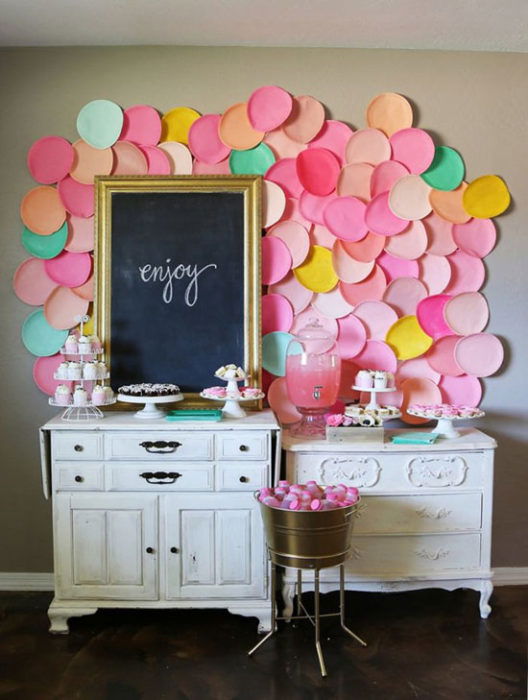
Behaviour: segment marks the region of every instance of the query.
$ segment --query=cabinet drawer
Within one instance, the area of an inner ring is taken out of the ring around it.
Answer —
[[[223,434],[218,435],[217,439],[218,443],[218,460],[263,460],[268,458],[268,433],[242,432]]]
[[[104,463],[98,463],[79,462],[73,464],[60,462],[55,465],[54,474],[54,486],[56,491],[104,491]]]
[[[210,463],[203,463],[160,465],[153,467],[151,463],[144,462],[132,464],[105,464],[107,491],[158,491],[162,492],[179,491],[214,491],[214,465]]]
[[[103,435],[81,432],[58,433],[52,434],[52,451],[54,459],[63,460],[63,459],[88,460],[101,459],[103,456]]]
[[[455,535],[430,535],[352,536],[351,558],[346,562],[346,569],[349,575],[364,574],[410,576],[444,572],[460,572],[478,569],[480,564],[480,534],[459,534]]]
[[[152,461],[207,460],[213,460],[213,435],[209,433],[195,432],[190,433],[170,432],[153,432],[143,431],[138,433],[111,434],[106,436],[106,457],[112,459],[138,459]]]
[[[240,464],[226,464],[218,463],[217,468],[216,491],[254,491],[267,485],[267,464],[244,463]]]
[[[363,497],[355,514],[354,525],[354,533],[416,533],[451,532],[477,530],[481,527],[481,501],[482,497],[480,493],[445,494],[386,496],[367,495]]]

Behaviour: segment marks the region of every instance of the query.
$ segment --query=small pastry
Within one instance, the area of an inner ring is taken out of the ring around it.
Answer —
[[[360,370],[357,374],[355,380],[355,385],[367,389],[373,387],[373,378],[372,374],[370,370]]]
[[[262,392],[260,388],[256,387],[243,387],[242,390],[242,394],[244,398],[256,398],[260,396]]]
[[[202,391],[204,395],[216,398],[225,398],[227,393],[225,387],[215,386],[206,388]]]
[[[109,386],[105,386],[104,389],[106,399],[105,403],[109,403],[113,401],[114,397],[114,393],[111,387]]]
[[[55,391],[55,401],[58,405],[65,406],[70,405],[72,398],[71,389],[66,385],[62,384],[58,385]]]
[[[92,347],[90,342],[87,336],[81,335],[78,339],[78,350],[79,354],[88,354],[92,352]]]
[[[72,361],[68,363],[68,379],[73,380],[77,380],[82,378],[82,367],[80,363],[76,361]]]
[[[391,372],[386,372],[387,379],[387,383],[386,384],[387,388],[393,388],[395,385],[395,378],[393,373]]]
[[[97,372],[97,378],[102,379],[106,378],[107,372],[107,367],[104,361],[95,361],[94,364],[96,368]]]
[[[61,379],[68,379],[69,377],[69,363],[65,361],[60,364],[57,368],[56,373],[56,378]]]
[[[73,396],[73,404],[76,406],[86,406],[88,403],[88,395],[85,389],[81,386],[77,386],[74,391]]]
[[[102,344],[98,336],[96,335],[90,335],[88,339],[90,343],[92,348],[92,352],[96,352],[97,353],[102,351]]]
[[[96,362],[88,362],[84,364],[83,371],[83,378],[92,380],[98,378],[98,368]]]
[[[382,389],[387,388],[387,373],[383,371],[376,371],[374,374],[374,388]]]
[[[76,334],[70,334],[67,338],[64,347],[66,354],[76,354],[78,351],[78,342]]]
[[[93,390],[91,400],[94,406],[98,406],[106,404],[106,392],[104,387],[100,385],[96,385]]]

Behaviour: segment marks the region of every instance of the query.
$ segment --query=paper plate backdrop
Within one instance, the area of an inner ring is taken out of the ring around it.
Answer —
[[[477,405],[483,392],[479,379],[499,370],[504,356],[500,340],[485,331],[489,316],[487,301],[479,292],[486,275],[482,260],[495,246],[496,233],[492,218],[505,212],[510,203],[510,193],[500,176],[485,174],[467,183],[465,163],[456,148],[436,143],[426,131],[415,126],[411,103],[401,95],[386,93],[375,96],[366,107],[365,127],[355,130],[343,122],[327,119],[325,107],[311,95],[294,96],[278,86],[264,86],[220,114],[201,114],[190,107],[175,107],[163,115],[150,105],[135,105],[124,109],[110,100],[93,100],[81,108],[76,120],[79,138],[73,143],[58,135],[44,136],[29,147],[27,166],[37,184],[21,201],[22,244],[30,256],[19,265],[12,280],[16,295],[33,308],[22,327],[22,342],[36,358],[34,376],[38,387],[46,394],[54,391],[53,372],[64,337],[93,299],[94,176],[98,174],[176,175],[199,174],[261,174],[264,178],[262,260],[263,283],[269,286],[262,300],[263,365],[270,404],[285,424],[299,417],[288,398],[283,376],[288,339],[311,318],[317,318],[337,336],[337,348],[343,360],[342,398],[356,397],[349,385],[360,367],[396,371],[397,389],[390,398],[404,408],[422,396],[424,385],[435,400]]]

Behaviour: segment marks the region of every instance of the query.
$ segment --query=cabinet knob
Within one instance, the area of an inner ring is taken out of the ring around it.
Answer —
[[[147,547],[146,550],[147,553],[152,554],[153,554],[155,550],[151,547]]]
[[[179,553],[179,549],[176,547],[174,546],[170,548],[170,552],[174,554]]]
[[[239,450],[242,452],[247,452],[249,449],[250,448],[246,445],[243,444],[239,446]]]
[[[76,481],[74,482],[80,483],[84,482],[84,477],[79,475],[76,475],[74,479]]]
[[[74,446],[74,451],[78,452],[82,452],[84,449],[83,445],[77,444],[75,445]]]
[[[239,480],[241,483],[245,483],[249,482],[249,478],[246,476],[241,476],[240,475]]]

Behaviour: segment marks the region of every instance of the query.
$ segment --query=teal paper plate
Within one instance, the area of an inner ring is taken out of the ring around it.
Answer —
[[[45,317],[42,309],[38,309],[30,314],[26,319],[22,327],[22,341],[27,350],[34,355],[40,357],[55,355],[60,349],[64,343],[69,333],[69,330],[58,330],[49,325]]]
[[[68,225],[66,220],[59,230],[53,233],[45,236],[36,234],[26,227],[23,229],[21,241],[25,249],[33,256],[42,259],[50,259],[55,257],[61,253],[65,246],[68,236]]]
[[[230,169],[232,174],[256,174],[264,175],[271,165],[275,164],[275,156],[269,147],[265,143],[261,143],[254,148],[245,150],[233,150],[229,158]]]

